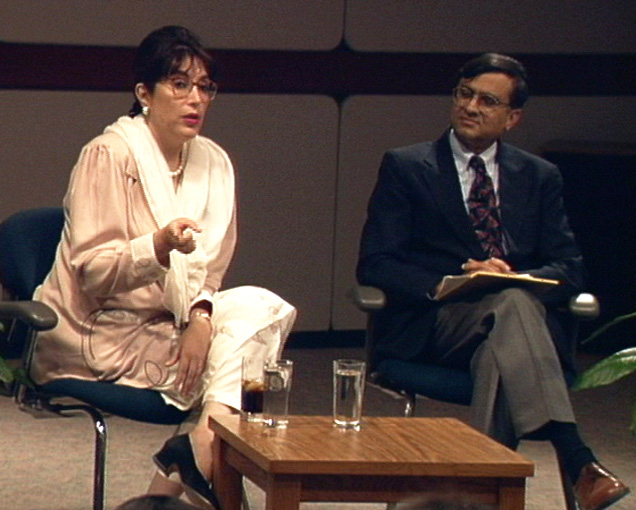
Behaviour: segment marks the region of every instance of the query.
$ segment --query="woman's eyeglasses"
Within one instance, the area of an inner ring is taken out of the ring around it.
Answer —
[[[177,75],[169,77],[165,80],[166,84],[171,88],[176,99],[183,99],[189,96],[195,86],[198,88],[203,101],[208,102],[215,99],[218,89],[218,84],[209,79],[203,79],[195,82],[186,76]]]

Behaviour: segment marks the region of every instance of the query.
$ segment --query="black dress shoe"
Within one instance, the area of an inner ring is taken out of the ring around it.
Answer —
[[[584,466],[574,487],[575,495],[578,505],[581,510],[600,510],[608,507],[630,493],[629,488],[608,470],[601,465],[595,462],[591,462]]]
[[[221,510],[220,504],[211,484],[203,475],[197,466],[193,451],[193,448],[188,434],[182,434],[173,437],[166,441],[162,449],[157,453],[153,457],[154,462],[166,477],[177,471],[181,479],[182,483],[194,491],[212,505],[216,510]]]

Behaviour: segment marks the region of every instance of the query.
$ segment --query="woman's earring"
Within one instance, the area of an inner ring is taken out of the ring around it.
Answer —
[[[144,116],[148,116],[149,111],[149,107],[146,105],[144,105],[141,110],[141,111]]]

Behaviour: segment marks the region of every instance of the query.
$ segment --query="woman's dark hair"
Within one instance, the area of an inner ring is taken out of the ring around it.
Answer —
[[[511,77],[514,81],[514,86],[510,100],[510,106],[514,109],[523,107],[529,96],[529,90],[527,82],[527,73],[524,67],[520,62],[509,56],[495,53],[485,53],[471,60],[462,66],[459,71],[456,82],[458,82],[462,79],[471,79],[483,74],[492,72],[505,74]]]
[[[185,28],[178,26],[166,26],[152,32],[144,38],[137,49],[134,62],[134,84],[143,83],[151,92],[159,81],[168,77],[178,71],[183,61],[189,58],[197,58],[201,60],[207,71],[211,76],[213,63],[211,56],[203,46],[197,36]],[[136,98],[128,114],[133,117],[141,112],[141,105]]]

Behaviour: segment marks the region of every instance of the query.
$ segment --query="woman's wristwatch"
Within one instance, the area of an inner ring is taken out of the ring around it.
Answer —
[[[208,311],[201,309],[197,309],[190,313],[190,320],[195,317],[200,317],[204,318],[209,321],[211,321],[211,313]]]
[[[210,303],[210,310],[200,307],[196,307],[191,310],[189,317],[190,322],[195,318],[199,317],[206,320],[210,325],[212,321],[212,309]]]

